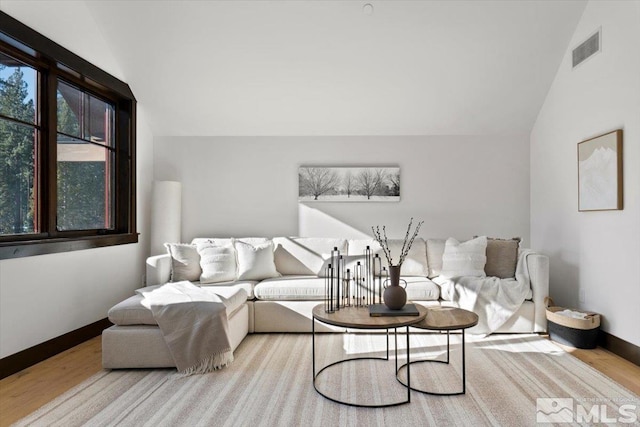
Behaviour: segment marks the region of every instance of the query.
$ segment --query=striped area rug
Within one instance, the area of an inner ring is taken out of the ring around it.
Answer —
[[[373,425],[408,426],[443,425],[477,426],[482,425],[523,426],[536,424],[541,413],[557,416],[552,407],[536,405],[538,398],[554,398],[541,403],[572,402],[571,411],[578,412],[578,405],[588,411],[597,404],[598,414],[591,413],[590,422],[599,421],[595,416],[618,420],[622,415],[638,416],[640,398],[538,335],[496,335],[481,339],[467,339],[467,388],[465,396],[431,396],[413,392],[410,404],[382,409],[356,408],[338,404],[322,397],[314,389],[312,382],[312,337],[308,334],[250,334],[235,352],[235,360],[230,367],[205,375],[181,377],[173,370],[113,370],[99,373],[22,420],[16,425],[74,426],[79,425],[102,426],[369,426]],[[395,379],[394,341],[392,335],[390,361],[361,361],[339,364],[326,370],[318,377],[317,384],[326,394],[341,400],[370,404],[406,399],[406,389]],[[386,356],[386,334],[321,334],[316,337],[317,363],[318,368],[342,357]],[[460,335],[451,335],[451,364],[425,363],[411,365],[411,386],[438,391],[453,391],[460,388]],[[411,339],[411,360],[435,357],[444,358],[446,351],[446,334],[412,334]],[[400,334],[398,341],[400,365],[405,361],[406,337]]]

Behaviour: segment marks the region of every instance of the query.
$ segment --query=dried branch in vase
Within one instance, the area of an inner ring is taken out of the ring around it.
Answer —
[[[424,221],[419,221],[412,235],[411,234],[411,230],[413,223],[413,216],[410,220],[405,236],[401,250],[399,261],[397,264],[394,264],[390,249],[388,243],[385,226],[382,227],[382,234],[379,226],[372,227],[372,230],[374,238],[380,245],[385,255],[389,266],[396,265],[402,265],[414,241],[417,236]]]

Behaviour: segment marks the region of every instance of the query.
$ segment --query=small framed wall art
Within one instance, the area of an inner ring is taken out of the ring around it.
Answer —
[[[400,200],[400,168],[396,166],[364,167],[336,167],[314,166],[301,166],[298,171],[299,187],[298,202],[396,202]]]
[[[623,210],[623,175],[622,130],[616,130],[578,143],[578,211]]]

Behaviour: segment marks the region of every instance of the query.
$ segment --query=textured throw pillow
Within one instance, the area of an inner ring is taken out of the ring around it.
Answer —
[[[440,276],[449,278],[454,277],[464,276],[487,277],[484,269],[486,262],[487,237],[483,236],[461,243],[453,238],[447,239],[443,256],[443,261],[442,270]]]
[[[254,246],[238,241],[234,243],[237,255],[238,275],[238,280],[261,280],[280,276],[276,269],[274,261],[273,244],[271,241],[267,243]]]
[[[439,276],[442,269],[443,257],[444,251],[445,249],[446,239],[428,239],[426,242],[427,257],[428,263],[428,277],[433,278]]]
[[[186,280],[189,281],[198,281],[201,275],[200,256],[195,245],[176,243],[164,243],[171,257],[171,272],[170,281],[175,282]]]
[[[283,237],[276,237],[273,239],[274,249],[274,260],[278,273],[285,275],[316,275],[323,278],[326,273],[326,268],[331,252],[335,246],[343,256],[347,256],[347,239],[319,238]]]
[[[485,268],[485,272],[487,276],[494,276],[502,279],[515,277],[515,273],[518,259],[518,251],[521,238],[506,239],[488,238],[486,253],[487,258]]]
[[[235,250],[233,246],[218,246],[211,244],[197,244],[197,250],[200,256],[200,264],[202,272],[200,278],[200,283],[203,284],[223,282],[235,280],[237,271]]]

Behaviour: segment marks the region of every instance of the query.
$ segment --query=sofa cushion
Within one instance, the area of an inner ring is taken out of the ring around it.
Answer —
[[[157,323],[153,317],[152,312],[141,304],[144,297],[142,295],[136,294],[113,306],[108,312],[108,318],[113,324],[120,325],[156,325]]]
[[[277,271],[284,275],[313,275],[321,277],[326,275],[325,270],[327,262],[334,247],[338,248],[342,255],[347,255],[347,239],[319,238],[283,237],[273,238],[275,248],[274,255],[276,267]]]
[[[401,276],[402,280],[406,281],[406,286],[401,280],[400,284],[406,291],[408,301],[437,301],[440,296],[440,287],[435,283],[426,277],[414,276]],[[376,299],[379,294],[379,283],[376,278],[375,287],[375,291]],[[384,285],[386,284],[383,278],[383,286],[382,290],[384,293]]]
[[[439,276],[442,269],[442,263],[443,257],[446,241],[446,239],[427,239],[426,243],[426,247],[428,263],[428,277],[431,279],[435,277]]]
[[[157,325],[151,311],[142,305],[143,296],[138,292],[150,290],[155,287],[148,287],[136,290],[136,295],[130,297],[114,306],[109,310],[108,315],[109,320],[113,323],[120,326],[131,325]],[[236,286],[217,286],[215,287],[202,287],[227,300],[227,313],[230,314],[234,312],[243,304],[247,301],[247,293],[242,287]]]
[[[211,243],[198,243],[197,250],[200,257],[200,264],[202,272],[200,278],[200,284],[216,283],[235,280],[237,275],[236,252],[233,246],[216,246]]]
[[[487,258],[485,268],[485,272],[487,276],[494,276],[500,278],[514,278],[518,259],[518,251],[521,238],[506,239],[488,238],[486,253]]]
[[[273,243],[270,241],[255,246],[241,241],[235,241],[234,246],[237,254],[238,280],[261,280],[274,277],[278,277],[280,275],[276,269],[274,261],[274,256]]]
[[[407,300],[414,301],[435,301],[439,299],[440,293],[440,287],[429,279],[421,277],[414,277],[405,276],[401,278],[406,280],[407,284],[406,288]]]
[[[260,300],[322,300],[325,295],[326,278],[319,278],[314,275],[298,275],[296,276],[284,276],[279,278],[267,279],[257,284],[254,289],[255,297]]]
[[[165,245],[171,258],[171,272],[170,281],[174,282],[186,280],[191,281],[198,281],[201,275],[200,256],[198,253],[196,245],[191,244],[173,243],[165,243]]]
[[[236,287],[242,289],[246,292],[248,299],[254,299],[254,290],[255,286],[260,282],[257,281],[244,280],[240,281],[230,281],[215,283],[210,283],[204,284],[195,282],[194,284],[199,285],[203,287],[211,288],[215,294],[215,289],[221,288],[232,287]]]
[[[428,271],[427,256],[425,242],[422,238],[416,238],[402,266],[401,271],[402,276],[414,276],[427,277]],[[347,268],[353,270],[359,260],[363,264],[366,247],[369,246],[374,254],[378,254],[382,261],[383,267],[388,267],[387,260],[379,244],[374,239],[359,239],[355,240],[349,240],[348,247],[348,253]],[[403,241],[399,239],[391,239],[389,243],[393,263],[399,262]]]
[[[487,238],[483,236],[464,242],[460,242],[454,238],[447,239],[443,256],[443,264],[440,276],[448,278],[463,276],[486,277],[484,269],[486,262],[486,256]]]
[[[313,276],[285,276],[278,278],[265,280],[256,285],[254,292],[257,299],[262,300],[279,300],[283,301],[298,300],[321,300],[325,297],[326,291],[326,279]],[[440,292],[439,286],[427,278],[406,276],[401,278],[407,281],[406,291],[408,300],[425,301],[433,301],[438,300]],[[376,296],[378,293],[376,288]]]

